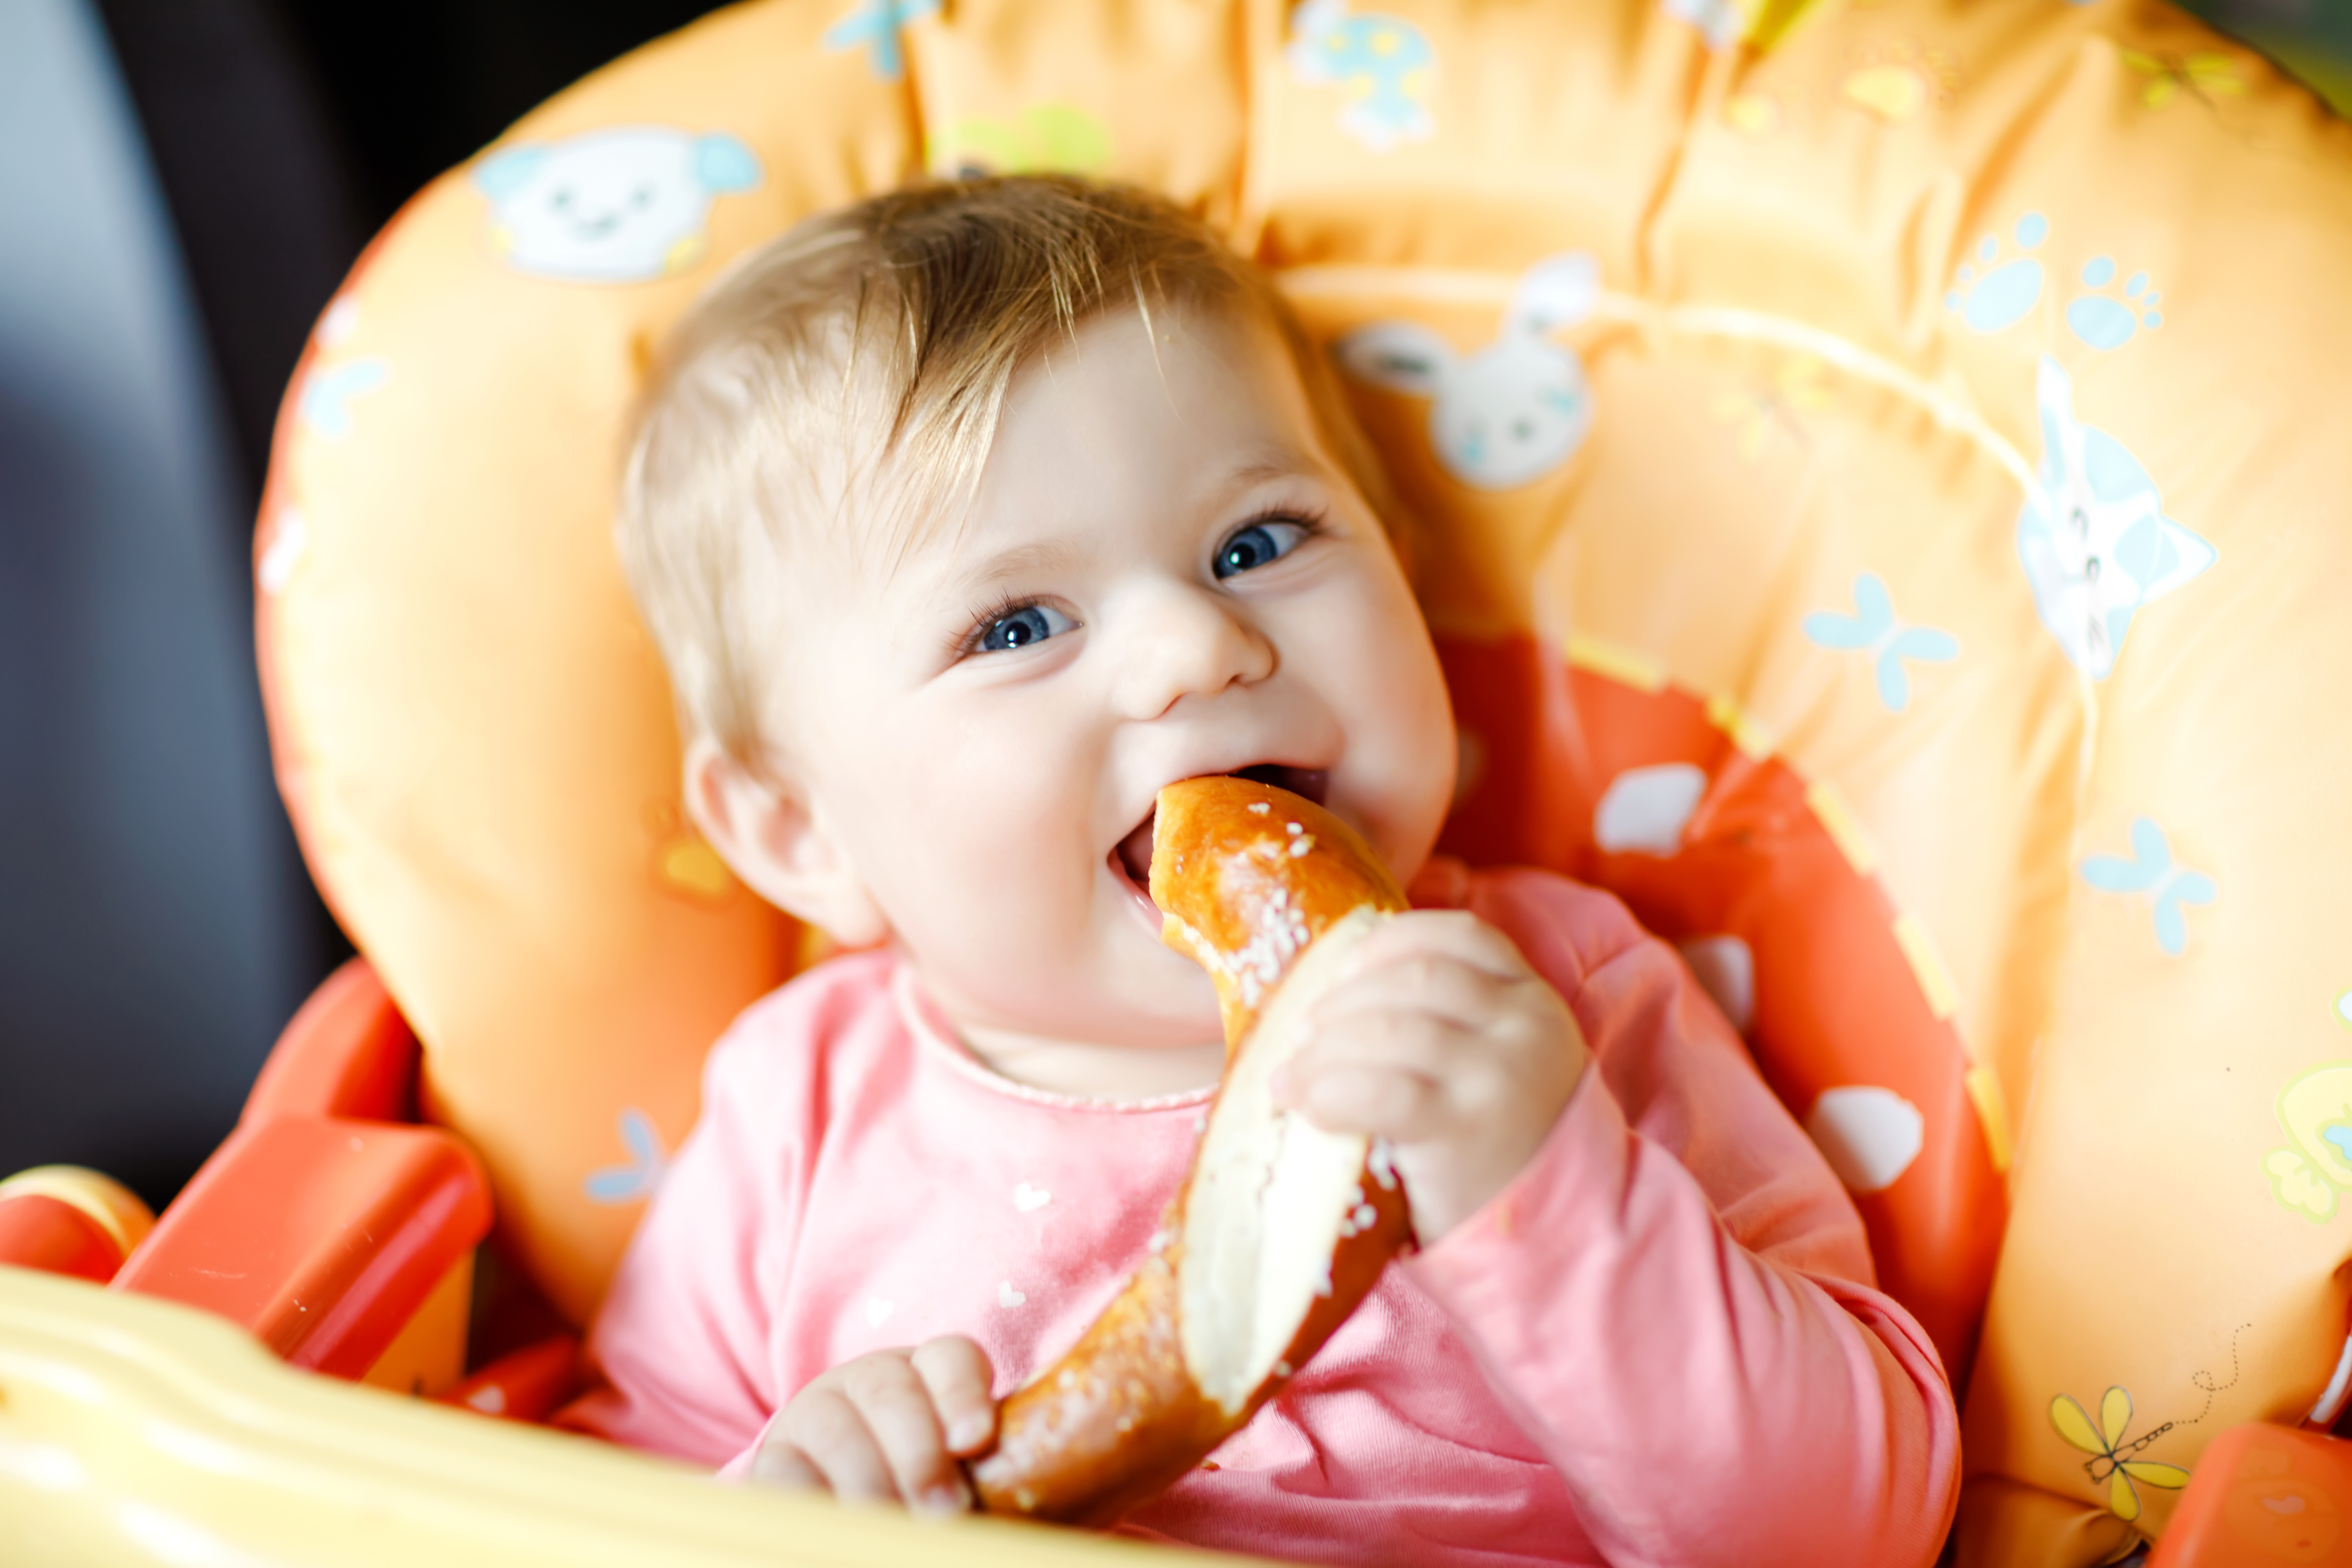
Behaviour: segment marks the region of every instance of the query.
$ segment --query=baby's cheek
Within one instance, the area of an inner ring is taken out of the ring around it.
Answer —
[[[910,810],[908,830],[898,844],[893,902],[905,906],[902,918],[911,938],[915,927],[928,931],[935,945],[988,963],[1030,967],[1041,949],[1062,946],[1087,923],[1092,879],[1089,847],[1082,839],[1086,818],[1074,809],[1055,810],[1054,792],[1009,789],[1003,779],[980,778],[964,789],[940,789]]]
[[[1421,613],[1399,574],[1392,582],[1377,583],[1360,600],[1345,633],[1322,638],[1318,656],[1326,689],[1348,735],[1345,808],[1353,805],[1384,858],[1407,876],[1426,855],[1451,801],[1457,758],[1456,737],[1444,682]]]

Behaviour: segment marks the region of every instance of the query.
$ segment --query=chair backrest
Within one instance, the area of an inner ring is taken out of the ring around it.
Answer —
[[[1422,529],[1422,589],[1463,714],[1465,788],[1446,842],[1471,858],[1550,864],[1616,889],[1691,958],[1857,1197],[1885,1280],[1966,1376],[1974,1539],[2099,1542],[2160,1526],[2168,1494],[2111,1486],[2097,1444],[2183,1465],[2230,1420],[2299,1415],[2326,1392],[2346,1334],[2338,1194],[2352,1192],[2352,998],[2341,930],[2352,852],[2338,810],[2352,741],[2328,694],[2352,663],[2352,531],[2342,526],[2352,407],[2330,396],[2352,355],[2352,148],[2308,95],[2161,4],[1612,2],[1571,7],[1179,0],[767,0],[719,15],[589,79],[422,195],[377,244],[324,320],[287,408],[258,548],[266,674],[285,785],[319,877],[425,1042],[427,1102],[482,1151],[509,1239],[566,1310],[588,1311],[663,1160],[693,1121],[699,1055],[730,1015],[795,966],[802,937],[734,883],[682,820],[665,683],[624,594],[608,538],[615,437],[652,342],[725,261],[806,214],[930,171],[1075,167],[1170,191],[1272,267],[1339,363]]]

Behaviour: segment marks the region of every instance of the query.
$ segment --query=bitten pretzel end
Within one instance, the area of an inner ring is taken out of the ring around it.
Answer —
[[[1216,775],[1173,784],[1159,795],[1150,878],[1169,943],[1202,963],[1217,985],[1227,1038],[1227,1069],[1189,1173],[1146,1262],[1067,1355],[1003,1402],[996,1448],[970,1468],[983,1509],[1071,1523],[1105,1523],[1178,1479],[1245,1422],[1348,1317],[1411,1236],[1405,1198],[1384,1149],[1365,1137],[1330,1134],[1274,1106],[1273,1073],[1302,1044],[1302,1023],[1359,942],[1407,902],[1375,855],[1347,824],[1306,799],[1251,780]]]

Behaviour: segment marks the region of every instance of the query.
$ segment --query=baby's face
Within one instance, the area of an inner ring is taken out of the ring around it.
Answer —
[[[1455,748],[1449,705],[1427,631],[1381,523],[1319,439],[1297,374],[1270,331],[1196,313],[1154,312],[1155,344],[1134,311],[1101,317],[1014,382],[967,521],[943,526],[892,571],[877,564],[798,589],[780,652],[793,670],[781,727],[809,794],[937,1002],[961,1024],[1093,1045],[1194,1046],[1218,1035],[1213,991],[1201,968],[1160,943],[1160,919],[1142,889],[1155,795],[1171,781],[1245,771],[1318,798],[1360,829],[1401,877],[1415,872],[1433,844],[1453,790]]]

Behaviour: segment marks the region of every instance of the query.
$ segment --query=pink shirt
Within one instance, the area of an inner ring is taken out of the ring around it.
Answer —
[[[1391,1268],[1358,1312],[1215,1458],[1124,1521],[1123,1532],[1311,1562],[1922,1565],[1934,1558],[1956,1503],[1959,1438],[1953,1400],[1930,1341],[1902,1308],[1876,1291],[1861,1223],[1841,1187],[1676,958],[1606,895],[1542,872],[1477,873],[1441,861],[1415,888],[1422,901],[1467,908],[1505,932],[1571,1005],[1595,1058],[1543,1148],[1509,1188],[1434,1246]],[[826,962],[748,1010],[709,1058],[701,1121],[669,1171],[595,1324],[591,1348],[609,1384],[572,1408],[570,1424],[645,1448],[740,1471],[778,1406],[819,1373],[864,1352],[960,1331],[983,1346],[1004,1394],[1070,1346],[1137,1266],[1187,1164],[1209,1091],[1114,1104],[1032,1090],[993,1075],[952,1039],[896,955],[877,951]]]

